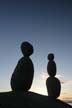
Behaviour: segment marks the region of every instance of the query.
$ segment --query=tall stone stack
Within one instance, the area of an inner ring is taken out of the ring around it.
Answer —
[[[34,68],[32,60],[31,61],[30,57],[33,53],[33,47],[30,43],[25,41],[25,43],[24,41],[21,45],[21,51],[23,55],[22,59],[21,57],[17,64],[11,77],[11,87],[13,91],[23,91],[27,92],[30,88],[32,84],[33,80],[34,72]]]
[[[55,77],[57,71],[56,64],[54,60],[54,53],[53,55],[52,53],[48,55],[48,59],[49,61],[47,65],[47,71],[49,76],[46,81],[46,84],[48,95],[53,98],[58,98],[60,94],[61,89],[61,85],[59,80]]]

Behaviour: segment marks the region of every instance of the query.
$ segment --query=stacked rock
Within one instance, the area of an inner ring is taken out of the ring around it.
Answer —
[[[53,55],[52,53],[48,55],[48,59],[49,61],[47,67],[47,71],[49,75],[49,76],[46,81],[46,85],[48,94],[50,97],[55,98],[59,97],[61,89],[61,85],[59,80],[55,77],[57,69],[56,68],[56,64],[54,60],[54,53]]]
[[[29,56],[32,55],[33,51],[33,46],[28,42],[23,42],[21,45],[21,49],[23,56],[18,62],[16,67],[11,77],[11,87],[13,91],[25,91],[25,92],[29,90],[32,84],[34,73],[34,67],[32,61]]]

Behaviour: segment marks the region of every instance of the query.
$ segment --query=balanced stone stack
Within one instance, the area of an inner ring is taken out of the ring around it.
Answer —
[[[54,60],[54,53],[53,55],[52,53],[48,55],[48,59],[49,61],[47,67],[47,71],[49,76],[46,81],[46,84],[48,95],[53,98],[58,98],[60,94],[61,89],[61,85],[59,80],[55,77],[57,69],[56,68],[56,64]]]
[[[11,77],[11,87],[13,91],[23,91],[27,92],[30,88],[32,84],[34,73],[34,68],[33,63],[29,56],[32,55],[33,51],[33,46],[28,42],[23,42],[21,45],[21,49],[23,56],[18,62]]]

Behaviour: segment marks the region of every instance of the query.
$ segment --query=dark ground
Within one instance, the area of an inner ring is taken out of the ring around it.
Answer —
[[[72,106],[69,105],[64,102],[57,99],[53,99],[47,96],[41,95],[36,93],[30,92],[5,92],[7,93],[3,92],[5,93],[0,93],[0,105],[1,107],[0,108],[72,108]]]

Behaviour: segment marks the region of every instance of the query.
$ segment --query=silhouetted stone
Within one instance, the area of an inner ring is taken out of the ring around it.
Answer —
[[[53,77],[49,77],[48,79],[47,77],[46,83],[47,91],[49,96],[53,98],[55,98],[59,97],[61,89],[61,85],[59,80],[57,78]]]
[[[12,91],[14,92],[6,92],[0,93],[0,104],[2,107],[3,108],[72,108],[72,106],[67,104],[67,103],[64,102],[58,99],[52,98],[50,96],[46,96],[31,92],[23,92],[25,91],[21,92],[23,91],[19,92],[15,91],[17,92]]]
[[[49,61],[53,61],[54,59],[54,55],[55,54],[52,53],[48,54],[48,59]]]
[[[11,80],[11,86],[12,90],[19,91],[28,91],[30,88],[32,84],[34,73],[34,67],[32,62],[29,56],[33,53],[33,46],[28,42],[23,42],[21,45],[21,49],[24,56],[25,57],[23,57],[19,60],[17,65],[12,75]]]
[[[54,58],[54,54],[49,54],[48,57],[49,63],[48,61],[47,70],[49,75],[51,76],[55,76],[56,74],[56,64],[54,60],[53,62]]]
[[[57,71],[56,66],[56,64],[54,60],[54,53],[53,55],[52,53],[48,55],[48,59],[49,61],[47,67],[47,71],[50,77],[48,79],[47,77],[46,83],[47,91],[49,96],[53,98],[55,98],[59,97],[61,89],[61,85],[59,80],[53,76],[57,75],[56,74],[56,69]]]
[[[30,56],[33,52],[33,46],[28,42],[23,42],[21,45],[21,50],[24,56]]]

